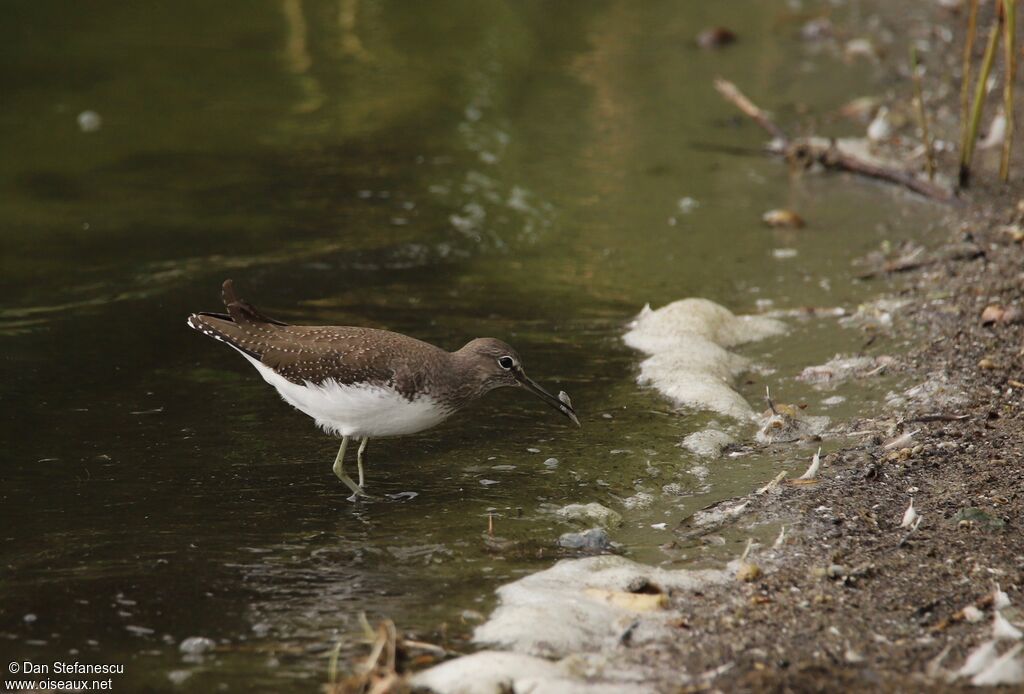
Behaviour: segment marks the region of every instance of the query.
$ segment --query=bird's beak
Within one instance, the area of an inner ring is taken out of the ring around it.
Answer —
[[[563,394],[563,397],[555,397],[527,376],[521,369],[517,368],[512,372],[518,383],[565,416],[579,427],[580,423],[568,397]]]

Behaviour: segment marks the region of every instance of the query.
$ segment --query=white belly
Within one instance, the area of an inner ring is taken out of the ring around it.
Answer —
[[[334,381],[328,381],[321,385],[309,383],[299,385],[289,381],[247,354],[242,353],[257,369],[268,383],[274,387],[286,402],[314,419],[319,426],[329,433],[341,436],[376,438],[407,435],[425,430],[442,422],[451,413],[427,396],[420,396],[410,401],[397,392],[386,387],[341,385]]]

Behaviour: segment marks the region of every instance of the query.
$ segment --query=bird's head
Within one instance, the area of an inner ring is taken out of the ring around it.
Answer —
[[[494,338],[477,338],[468,343],[454,354],[466,363],[481,395],[496,388],[513,386],[525,388],[579,426],[579,422],[572,406],[567,397],[563,399],[554,396],[525,375],[519,355],[509,344]]]

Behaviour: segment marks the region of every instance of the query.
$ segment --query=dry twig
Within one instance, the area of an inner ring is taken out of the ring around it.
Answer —
[[[364,619],[364,630],[369,632],[371,647],[369,655],[354,667],[353,674],[339,679],[337,664],[340,645],[332,652],[329,668],[329,682],[323,690],[329,694],[396,694],[412,691],[408,678],[407,671],[413,651],[421,651],[417,660],[424,659],[435,661],[456,654],[442,647],[401,637],[392,621],[384,619],[374,631]]]
[[[953,200],[952,192],[941,186],[918,178],[909,172],[869,162],[840,150],[833,144],[826,146],[818,145],[807,139],[791,140],[779,126],[771,120],[767,113],[755,105],[732,83],[721,78],[715,78],[715,88],[724,98],[750,117],[777,141],[771,150],[784,156],[787,160],[807,166],[818,164],[828,169],[845,171],[899,185],[930,199],[946,202]]]

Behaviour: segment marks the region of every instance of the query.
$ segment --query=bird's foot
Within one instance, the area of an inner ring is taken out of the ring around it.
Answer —
[[[350,501],[355,501],[361,498],[366,499],[372,499],[373,497],[365,492],[362,486],[357,484],[349,477],[342,472],[338,476],[341,482],[342,482],[352,491],[352,495],[347,499]]]

